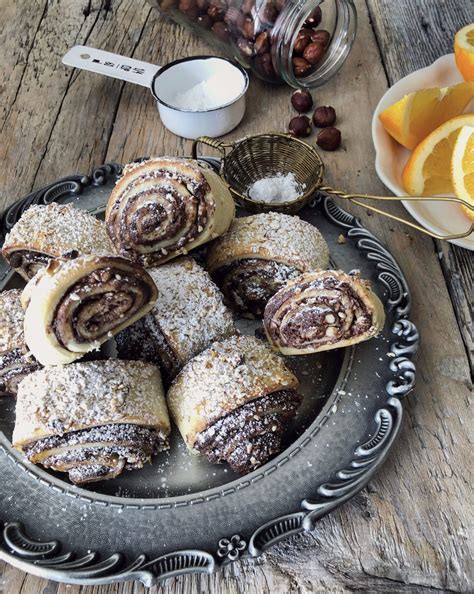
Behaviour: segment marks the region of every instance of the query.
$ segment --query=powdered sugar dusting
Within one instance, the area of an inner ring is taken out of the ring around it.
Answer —
[[[286,263],[292,265],[302,272],[312,270],[326,269],[329,263],[329,250],[326,242],[319,231],[311,224],[302,220],[298,217],[275,212],[269,212],[235,219],[229,231],[214,243],[209,252],[208,259],[208,267],[212,272],[235,259],[250,257],[269,259]]]
[[[113,423],[133,423],[157,428],[165,433],[169,432],[169,421],[158,368],[149,363],[114,360],[109,360],[75,363],[65,366],[49,367],[31,374],[20,383],[17,404],[17,417],[12,441],[17,445],[50,435],[59,435],[84,428]]]
[[[206,272],[190,256],[174,262],[148,270],[158,288],[158,298],[152,312],[177,359],[183,364],[207,347],[211,342],[230,336],[236,332],[231,313],[223,304],[221,294]]]
[[[108,237],[104,223],[92,215],[69,204],[63,205],[54,202],[47,205],[32,205],[23,215],[6,237],[3,250],[7,252],[17,249],[28,249],[46,253],[55,257],[59,257],[72,250],[76,250],[81,254],[107,255],[115,252],[113,245]]]
[[[289,371],[280,357],[273,353],[266,343],[250,336],[234,336],[224,341],[216,342],[208,349],[190,361],[179,374],[168,393],[168,402],[171,413],[188,445],[192,447],[195,435],[212,424],[218,419],[245,403],[272,392],[297,387],[298,379]]]
[[[17,289],[11,289],[0,293],[0,352],[5,352],[15,348],[26,348],[24,340],[23,329],[24,313],[20,301],[21,290]]]

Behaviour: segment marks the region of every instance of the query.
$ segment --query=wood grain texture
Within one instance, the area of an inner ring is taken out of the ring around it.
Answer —
[[[177,578],[149,591],[154,594],[231,593],[261,594],[327,592],[468,592],[474,589],[469,543],[471,494],[468,462],[472,449],[468,404],[470,391],[468,359],[452,301],[454,281],[445,282],[463,269],[465,257],[456,259],[458,250],[442,246],[450,265],[439,266],[438,248],[430,239],[351,207],[397,256],[413,292],[413,318],[422,333],[422,348],[417,358],[418,385],[409,399],[402,434],[388,462],[367,488],[347,504],[319,522],[315,532],[290,539],[260,559],[238,563],[216,575]],[[85,173],[107,159],[123,162],[148,154],[189,154],[191,143],[167,133],[159,120],[152,97],[146,90],[85,72],[74,72],[59,64],[62,53],[74,43],[85,43],[157,63],[206,51],[210,48],[178,26],[165,21],[142,0],[117,0],[113,1],[57,0],[16,3],[0,0],[1,41],[8,57],[6,67],[0,71],[2,95],[2,167],[0,171],[0,207],[4,207],[34,188],[78,170]],[[314,94],[316,104],[334,104],[344,139],[341,151],[324,154],[328,183],[342,189],[374,193],[385,192],[375,175],[370,125],[373,110],[390,81],[403,74],[394,70],[398,60],[409,70],[418,66],[413,56],[424,39],[406,38],[407,14],[428,2],[369,0],[370,12],[363,0],[358,0],[359,30],[354,49],[340,73]],[[292,116],[289,88],[268,87],[252,77],[246,118],[229,137],[283,128]],[[144,593],[142,584],[125,584],[93,588],[57,584],[39,579],[8,566],[0,565],[0,591],[10,594],[75,594]],[[467,11],[471,1],[433,2],[424,14],[430,28],[437,28],[431,42],[438,47],[426,49],[428,61],[449,48],[442,27],[456,27],[452,18],[444,14],[447,10]],[[394,204],[389,208],[399,215],[406,214],[402,206]],[[464,273],[460,275],[458,293],[463,294]]]

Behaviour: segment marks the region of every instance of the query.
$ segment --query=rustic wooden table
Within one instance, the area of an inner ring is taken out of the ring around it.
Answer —
[[[474,271],[472,253],[438,242],[358,209],[365,225],[385,241],[404,269],[413,294],[413,319],[421,331],[422,345],[417,358],[418,378],[415,392],[409,397],[402,435],[385,467],[357,497],[318,523],[316,531],[283,543],[259,560],[240,563],[215,576],[195,576],[175,579],[151,592],[241,592],[250,593],[474,591],[472,556],[469,549],[471,491],[469,486],[470,428],[468,401],[472,386],[473,353],[470,298]],[[188,155],[191,144],[168,133],[161,124],[148,90],[61,66],[61,57],[71,45],[86,44],[161,64],[177,58],[210,51],[204,43],[177,26],[166,22],[142,0],[31,0],[27,2],[0,1],[1,92],[0,205],[2,209],[30,191],[69,173],[86,172],[109,160],[123,163],[142,155]],[[315,93],[317,103],[335,105],[344,140],[341,151],[324,154],[328,165],[328,182],[354,191],[383,194],[384,189],[375,174],[370,128],[372,111],[387,87],[401,77],[451,51],[454,32],[474,19],[472,0],[356,0],[359,22],[357,40],[348,61],[336,77]],[[281,128],[291,117],[288,88],[272,88],[252,79],[246,119],[231,137]],[[0,593],[143,593],[142,584],[127,584],[96,588],[61,585],[33,577],[4,564],[0,566]],[[393,213],[406,214],[400,205],[392,205]]]

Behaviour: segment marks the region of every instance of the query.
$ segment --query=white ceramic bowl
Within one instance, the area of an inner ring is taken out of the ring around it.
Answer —
[[[449,54],[440,58],[428,67],[421,69],[410,74],[399,81],[386,92],[378,104],[374,113],[372,123],[372,136],[376,154],[376,172],[381,181],[397,196],[403,196],[407,194],[403,189],[401,179],[403,169],[411,152],[398,144],[385,130],[379,120],[378,115],[390,105],[394,103],[410,92],[431,87],[444,87],[456,84],[463,81],[455,65],[454,54]],[[430,231],[445,235],[463,232],[469,228],[470,220],[464,213],[460,206],[450,203],[427,201],[402,201],[404,206],[417,222]],[[452,243],[474,251],[474,233],[465,238],[453,240]],[[466,111],[472,111],[473,101]]]

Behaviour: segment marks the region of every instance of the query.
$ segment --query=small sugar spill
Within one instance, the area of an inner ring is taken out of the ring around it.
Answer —
[[[224,82],[222,79],[222,72],[218,75],[214,75],[206,79],[182,92],[178,92],[172,99],[172,105],[177,108],[185,110],[196,111],[204,111],[221,107],[230,103],[236,99],[242,93],[242,80],[230,76],[224,77]]]
[[[253,183],[248,190],[248,196],[255,201],[274,204],[287,202],[295,200],[300,197],[302,192],[306,188],[305,184],[299,184],[296,180],[295,175],[291,172],[287,174],[279,173],[275,176],[263,178]]]

